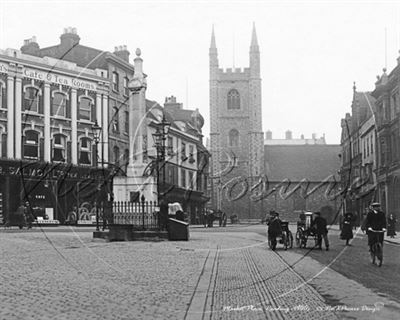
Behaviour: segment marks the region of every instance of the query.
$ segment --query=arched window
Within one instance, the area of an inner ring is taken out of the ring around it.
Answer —
[[[228,102],[227,103],[228,109],[240,109],[240,97],[239,92],[235,89],[231,89],[228,94],[227,98]]]
[[[91,163],[91,141],[89,138],[85,137],[84,137],[80,139],[79,152],[79,164],[83,164],[90,165]]]
[[[52,115],[64,117],[66,116],[67,94],[60,92],[54,92],[52,102]]]
[[[55,134],[53,137],[53,159],[51,160],[56,161],[65,162],[66,160],[65,151],[66,153],[66,138],[64,135],[60,134]]]
[[[31,130],[29,130],[25,132],[25,133],[23,149],[23,157],[26,159],[38,159],[39,157],[39,133],[35,131]]]
[[[238,147],[239,145],[239,132],[235,129],[231,129],[229,133],[229,146],[234,147]]]

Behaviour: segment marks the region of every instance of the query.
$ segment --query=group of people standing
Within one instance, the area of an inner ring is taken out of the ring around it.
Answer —
[[[382,211],[379,203],[372,203],[367,215],[363,222],[362,229],[364,231],[368,231],[368,228],[372,228],[374,230],[378,230],[387,229],[387,237],[394,238],[396,234],[395,228],[396,226],[396,218],[391,213],[386,219],[384,212]],[[346,241],[346,245],[350,245],[350,241],[353,237],[353,228],[355,220],[355,216],[351,212],[347,212],[344,216],[341,230],[340,239],[344,240]]]

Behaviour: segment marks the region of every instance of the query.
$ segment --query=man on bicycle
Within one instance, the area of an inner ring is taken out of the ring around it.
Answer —
[[[385,213],[381,210],[380,203],[374,202],[376,203],[372,203],[369,210],[362,229],[363,231],[367,230],[368,240],[368,244],[371,251],[373,245],[377,242],[383,243],[384,236],[384,232],[373,232],[373,230],[380,231],[385,231],[386,227],[386,218]]]

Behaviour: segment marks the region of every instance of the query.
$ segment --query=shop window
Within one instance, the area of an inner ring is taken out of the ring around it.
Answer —
[[[39,155],[39,133],[35,131],[30,130],[25,132],[24,142],[23,149],[23,157],[27,159],[38,159]]]
[[[65,136],[60,134],[56,134],[53,138],[53,161],[65,162],[66,160],[65,154],[66,150],[66,138]]]
[[[23,106],[26,111],[38,112],[39,102],[39,91],[37,88],[33,87],[26,87],[24,95],[24,99]]]
[[[119,76],[117,72],[113,72],[112,75],[112,87],[113,91],[114,91],[118,92],[119,90]]]
[[[128,86],[129,80],[126,76],[124,79],[124,94],[125,96],[129,96],[129,88]]]
[[[52,111],[52,115],[64,117],[66,116],[66,107],[67,97],[65,93],[57,92],[55,92],[53,96],[52,103],[52,107],[51,105]]]
[[[79,154],[79,163],[82,164],[90,165],[91,163],[91,141],[90,139],[85,137],[80,139]]]
[[[81,97],[79,100],[79,119],[83,120],[87,120],[90,121],[91,119],[92,100],[90,98],[86,97]]]
[[[227,105],[228,109],[240,109],[240,97],[239,92],[235,89],[233,89],[229,91],[227,98]]]
[[[229,133],[229,146],[232,147],[238,147],[239,145],[239,132],[235,129],[231,129]]]

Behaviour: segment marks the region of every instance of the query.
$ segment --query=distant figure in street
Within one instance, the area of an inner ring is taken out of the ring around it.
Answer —
[[[77,220],[77,207],[75,206],[73,206],[72,210],[69,211],[67,215],[67,220],[66,218],[65,224],[72,225],[76,224]]]
[[[168,218],[169,218],[168,214],[169,208],[168,203],[164,200],[166,199],[162,199],[160,202],[159,221],[161,230],[168,230]]]
[[[222,212],[221,221],[222,219],[222,226],[225,227],[226,227],[227,220],[227,216],[225,212]]]
[[[314,213],[315,217],[311,224],[311,228],[314,228],[317,236],[317,248],[321,250],[322,248],[322,237],[324,240],[325,245],[327,252],[329,249],[328,232],[326,219],[320,216],[320,212],[316,212]]]
[[[31,229],[32,228],[32,224],[35,219],[35,218],[32,213],[32,209],[31,209],[29,201],[27,201],[25,202],[24,211],[25,218],[27,225],[27,229]]]
[[[274,211],[272,212],[271,210],[271,216],[267,224],[268,224],[268,236],[269,240],[271,243],[271,249],[274,250],[276,249],[277,242],[276,238],[282,234],[281,221],[279,218],[279,213]]]
[[[176,219],[182,221],[184,221],[184,214],[183,210],[179,209],[178,209],[175,214],[176,215]]]
[[[396,222],[396,218],[392,215],[394,214],[390,214],[388,218],[387,219],[387,236],[392,238],[396,235],[395,228]]]
[[[346,240],[346,245],[350,245],[349,242],[349,240],[353,238],[353,232],[352,230],[354,218],[352,213],[351,212],[347,212],[344,216],[342,230],[340,235],[340,239],[345,240]]]

